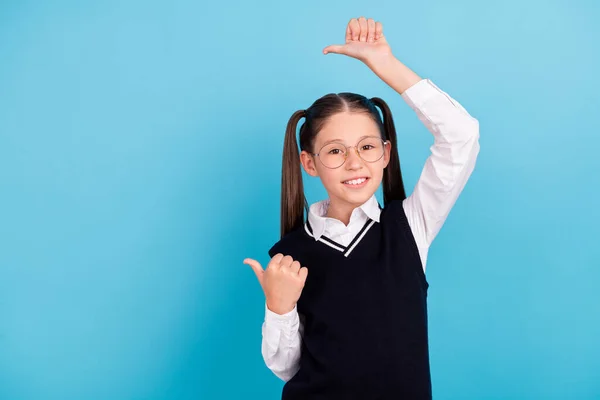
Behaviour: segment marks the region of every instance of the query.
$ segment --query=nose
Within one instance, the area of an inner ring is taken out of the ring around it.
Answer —
[[[347,149],[347,156],[345,164],[347,169],[358,169],[362,167],[362,165],[363,167],[362,160],[358,154],[356,147],[352,147]]]

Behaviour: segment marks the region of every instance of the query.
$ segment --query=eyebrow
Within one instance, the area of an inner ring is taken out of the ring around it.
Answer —
[[[333,139],[328,141],[327,141],[321,145],[321,147],[333,142],[340,142],[344,143],[345,142],[341,139]],[[357,142],[367,137],[375,136],[377,136],[373,134],[371,135],[364,135],[360,137],[357,141]]]

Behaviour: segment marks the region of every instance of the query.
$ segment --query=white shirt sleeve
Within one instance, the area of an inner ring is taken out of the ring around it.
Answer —
[[[301,343],[303,332],[303,317],[297,311],[297,307],[285,314],[278,314],[268,309],[265,302],[265,318],[262,328],[262,355],[266,365],[276,376],[285,381],[289,380],[296,374],[300,367]]]
[[[402,97],[415,112],[418,118],[433,135],[435,143],[430,147],[431,153],[426,161],[420,177],[413,191],[402,203],[420,254],[424,271],[425,269],[428,249],[441,228],[472,172],[479,152],[479,121],[474,118],[455,100],[428,79],[423,79],[402,93]]]

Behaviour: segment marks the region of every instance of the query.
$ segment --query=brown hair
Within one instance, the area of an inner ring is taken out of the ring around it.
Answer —
[[[282,170],[281,205],[281,237],[304,224],[304,209],[308,214],[308,206],[304,191],[301,170],[300,153],[303,149],[314,154],[313,148],[316,136],[330,117],[337,113],[346,111],[364,113],[368,115],[377,123],[382,139],[391,141],[391,151],[389,163],[383,174],[383,186],[384,206],[392,200],[402,200],[406,198],[401,172],[396,140],[396,132],[391,112],[385,101],[377,97],[369,99],[364,96],[354,93],[344,92],[336,94],[332,93],[325,95],[317,100],[307,109],[294,112],[287,124],[284,142]],[[296,130],[298,122],[304,116],[305,121],[300,128],[300,151],[296,140]],[[381,109],[383,117],[383,122],[377,108]]]

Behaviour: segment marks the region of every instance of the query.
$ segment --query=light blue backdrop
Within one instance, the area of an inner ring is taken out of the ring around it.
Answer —
[[[600,308],[599,185],[599,6],[597,1],[415,1],[246,2],[148,1],[5,1],[0,4],[0,399],[279,399],[283,383],[265,367],[259,350],[265,297],[244,257],[267,261],[267,249],[278,239],[281,154],[285,126],[290,115],[328,92],[353,91],[386,99],[394,112],[407,191],[412,191],[433,139],[402,99],[356,59],[320,53],[324,46],[343,42],[347,20],[364,15],[380,21],[397,58],[456,98],[481,124],[481,153],[475,172],[432,247],[428,262],[431,364],[435,399],[600,399]],[[318,179],[306,182],[309,202],[325,197]]]

